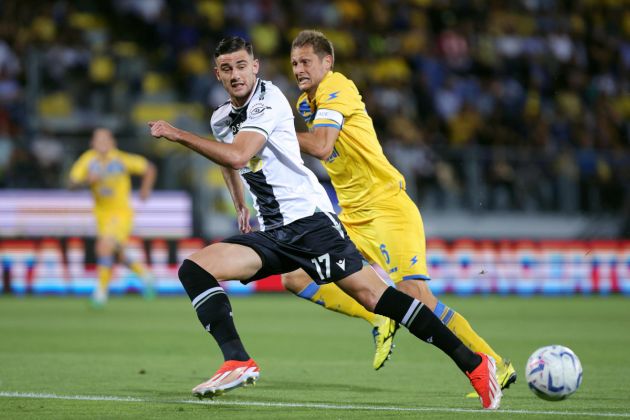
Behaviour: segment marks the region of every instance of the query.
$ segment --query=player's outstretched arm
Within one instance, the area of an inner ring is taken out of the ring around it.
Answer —
[[[250,211],[246,204],[243,184],[237,171],[223,167],[221,168],[224,180],[232,198],[237,214],[239,230],[243,233],[247,233],[251,231],[251,227],[249,222],[250,216]]]
[[[143,201],[147,200],[153,190],[153,189],[157,175],[157,170],[154,164],[149,162],[147,166],[146,170],[142,176],[140,191],[140,197]]]
[[[70,170],[67,184],[69,189],[76,189],[88,186],[95,182],[97,182],[100,178],[99,174],[94,172],[90,172],[89,167],[89,157],[87,153],[83,153],[80,158],[75,161]]]
[[[297,135],[301,151],[322,160],[326,159],[332,154],[335,143],[339,135],[340,130],[335,127],[317,127],[311,132],[303,132],[297,133]]]
[[[247,165],[249,161],[263,146],[266,140],[264,136],[258,132],[248,131],[242,131],[238,133],[231,144],[225,143],[220,143],[216,141],[204,138],[184,130],[174,127],[165,121],[160,120],[148,122],[152,136],[158,138],[163,137],[171,141],[179,143],[200,154],[218,164],[231,169],[240,169]]]

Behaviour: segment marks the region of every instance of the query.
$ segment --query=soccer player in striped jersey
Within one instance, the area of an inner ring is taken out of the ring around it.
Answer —
[[[516,373],[511,363],[500,356],[475,332],[465,318],[436,298],[432,293],[427,283],[430,279],[426,263],[425,238],[422,219],[418,209],[405,192],[405,179],[384,155],[362,98],[354,83],[342,74],[333,71],[334,59],[333,45],[321,32],[307,30],[299,33],[292,43],[291,60],[294,75],[302,93],[297,102],[297,109],[309,128],[308,133],[297,133],[302,151],[319,158],[327,171],[337,194],[342,211],[339,217],[359,251],[372,263],[376,263],[386,271],[398,289],[424,303],[465,343],[474,351],[487,353],[497,360],[499,380],[503,388],[516,381]],[[302,269],[282,276],[285,287],[299,296],[321,304],[330,309],[373,322],[374,315],[366,311],[333,283],[317,286]],[[376,350],[374,366],[377,370],[388,357],[389,351],[385,344]],[[395,328],[391,327],[381,333],[391,342]]]
[[[116,255],[119,255],[124,263],[144,281],[144,296],[150,299],[153,295],[153,277],[144,265],[125,254],[125,246],[133,227],[133,212],[130,195],[131,185],[131,174],[143,177],[139,195],[142,200],[147,200],[152,191],[157,172],[153,164],[142,156],[125,152],[118,149],[112,132],[105,128],[98,128],[93,131],[90,149],[83,153],[73,165],[69,174],[71,188],[88,185],[94,198],[94,213],[97,225],[96,253],[97,257],[98,282],[92,296],[92,305],[100,309],[106,302],[108,297],[108,286],[112,277],[112,269]]]
[[[217,142],[177,128],[165,121],[149,121],[151,135],[182,144],[224,167],[224,176],[238,212],[241,233],[208,246],[192,254],[181,265],[178,274],[202,325],[215,338],[225,361],[210,379],[193,388],[193,394],[201,398],[212,397],[256,381],[260,374],[259,366],[248,354],[236,330],[230,301],[216,279],[239,280],[246,283],[272,275],[286,273],[301,268],[320,285],[334,282],[367,309],[398,321],[417,337],[436,346],[448,355],[468,378],[481,397],[482,406],[487,409],[498,409],[502,394],[495,376],[495,364],[490,356],[473,352],[465,345],[421,302],[388,286],[365,261],[349,238],[334,212],[330,200],[312,172],[302,162],[291,107],[281,91],[270,82],[257,78],[259,63],[254,57],[252,45],[239,37],[230,37],[221,41],[215,51],[216,76],[230,96],[230,100],[215,111],[211,119],[212,131]],[[251,231],[244,210],[244,187],[248,190],[253,199],[260,225],[260,231]]]

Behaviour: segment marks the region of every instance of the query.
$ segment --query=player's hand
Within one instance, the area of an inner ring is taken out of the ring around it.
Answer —
[[[250,212],[248,208],[244,207],[238,210],[238,223],[239,229],[241,233],[247,233],[251,232],[250,217]]]
[[[176,141],[180,138],[179,136],[180,130],[167,122],[162,120],[154,121],[147,122],[150,128],[150,132],[153,137],[158,138],[163,137],[171,141]]]
[[[141,189],[139,195],[140,200],[144,202],[147,201],[152,191],[148,190]]]
[[[92,185],[98,182],[102,179],[101,173],[99,172],[91,171],[93,172],[89,172],[87,176],[87,181],[88,185]]]

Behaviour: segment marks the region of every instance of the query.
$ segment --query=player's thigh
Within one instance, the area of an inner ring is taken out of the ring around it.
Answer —
[[[98,236],[96,240],[95,247],[95,251],[97,256],[102,257],[107,257],[113,255],[117,247],[117,243],[114,237],[108,236]]]
[[[259,255],[252,248],[242,245],[221,242],[210,245],[190,255],[187,259],[191,260],[218,279],[227,280],[248,280],[258,272],[262,267],[262,261]]]
[[[302,269],[300,269],[287,273],[282,274],[281,278],[283,286],[288,290],[294,293],[298,293],[305,289],[312,281],[311,277]]]
[[[361,270],[335,282],[341,289],[370,311],[374,311],[374,308],[388,286],[369,265],[364,265]]]

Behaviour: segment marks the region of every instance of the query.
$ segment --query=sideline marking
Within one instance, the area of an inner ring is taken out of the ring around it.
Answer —
[[[630,413],[602,413],[557,411],[507,410],[493,410],[428,407],[405,407],[383,406],[351,405],[343,405],[319,403],[295,403],[273,402],[247,401],[205,400],[162,400],[132,397],[76,395],[62,395],[46,393],[0,392],[0,397],[11,398],[49,399],[64,400],[97,401],[156,403],[210,405],[227,406],[295,408],[306,408],[340,410],[377,411],[424,412],[467,413],[474,413],[479,414],[483,413],[506,414],[569,416],[610,417],[630,418]]]

